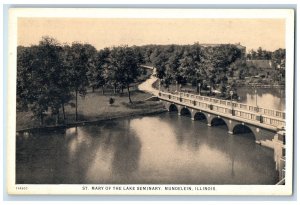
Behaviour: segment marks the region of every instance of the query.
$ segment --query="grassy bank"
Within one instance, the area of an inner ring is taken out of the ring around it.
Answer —
[[[160,102],[154,101],[144,101],[152,95],[139,91],[135,91],[131,92],[131,97],[133,102],[134,103],[130,104],[126,92],[122,95],[103,95],[101,91],[96,91],[94,92],[89,92],[84,98],[79,96],[78,105],[78,122],[75,121],[75,108],[69,105],[65,107],[66,116],[66,120],[63,124],[62,117],[62,113],[60,113],[60,121],[59,125],[67,124],[66,125],[81,123],[79,122],[100,121],[105,119],[109,119],[121,117],[138,115],[149,114],[159,112],[164,110],[163,106]],[[31,112],[17,112],[16,127],[17,131],[32,128],[41,127],[38,120],[34,118]],[[43,127],[52,126],[56,126],[55,121],[55,117],[49,114],[45,119]],[[113,105],[109,105],[109,98],[112,97],[116,100]]]

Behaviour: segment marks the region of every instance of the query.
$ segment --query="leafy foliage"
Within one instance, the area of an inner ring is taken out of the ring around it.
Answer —
[[[162,84],[167,87],[171,84],[183,85],[187,83],[194,85],[194,86],[200,83],[202,88],[207,89],[209,86],[212,90],[216,84],[227,83],[227,77],[229,73],[230,65],[238,59],[242,58],[242,52],[237,46],[229,44],[225,45],[203,46],[197,43],[190,45],[176,45],[156,46],[154,45],[142,46],[146,63],[154,65],[157,69],[157,77],[161,79]],[[222,88],[224,90],[224,84]]]
[[[17,109],[23,111],[31,110],[35,117],[40,119],[41,124],[43,124],[44,116],[50,114],[56,117],[56,123],[59,122],[60,111],[63,113],[63,118],[65,121],[65,116],[64,109],[65,105],[74,105],[76,120],[78,120],[78,96],[85,96],[89,87],[93,89],[108,87],[113,87],[115,92],[117,92],[117,88],[123,92],[123,88],[127,88],[129,102],[132,102],[130,95],[130,86],[135,83],[144,71],[139,65],[146,64],[156,67],[157,76],[161,81],[162,85],[168,88],[172,84],[176,84],[180,87],[185,84],[197,85],[201,84],[201,89],[211,91],[217,87],[221,92],[224,97],[229,96],[229,90],[236,90],[236,85],[235,80],[227,80],[236,78],[243,79],[247,76],[251,75],[255,69],[247,65],[241,50],[238,46],[229,44],[225,45],[218,45],[204,46],[197,43],[190,45],[166,45],[122,46],[107,48],[97,51],[93,45],[75,42],[70,45],[62,45],[53,38],[49,37],[43,37],[38,45],[34,45],[29,47],[18,46],[17,65]],[[284,77],[285,57],[285,49],[279,49],[273,52],[269,52],[260,48],[256,51],[251,51],[247,56],[248,59],[270,59],[276,67],[279,73],[275,73],[273,77],[281,79]],[[75,96],[75,103],[71,102]],[[109,103],[113,103],[111,99]]]
[[[78,96],[85,96],[87,92],[88,87],[95,89],[108,85],[127,87],[129,96],[129,100],[131,103],[129,88],[130,84],[135,82],[141,72],[139,66],[144,59],[140,52],[140,49],[136,47],[130,48],[128,46],[111,48],[106,48],[98,52],[92,45],[75,42],[71,45],[61,45],[55,39],[48,37],[43,37],[38,45],[27,47],[18,47],[17,64],[17,106],[18,110],[23,111],[31,110],[36,118],[40,119],[41,124],[43,124],[44,116],[50,114],[56,116],[56,123],[59,123],[60,110],[62,111],[64,120],[65,118],[64,107],[66,104],[73,105],[72,99],[75,95],[75,117],[78,121],[78,115],[77,111],[78,105]]]

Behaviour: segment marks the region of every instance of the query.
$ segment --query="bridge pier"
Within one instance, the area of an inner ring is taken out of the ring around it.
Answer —
[[[212,118],[211,114],[207,114],[207,126],[211,127],[212,126],[211,123],[213,116]]]
[[[177,106],[178,112],[178,116],[181,116],[181,111],[183,107],[184,106],[178,105]]]
[[[234,126],[232,120],[228,120],[227,127],[228,125],[228,134],[234,135],[233,134],[233,130]]]
[[[194,114],[195,116],[194,112],[195,114],[195,110],[193,109],[190,110],[191,114],[191,120],[194,121],[195,121]]]
[[[166,101],[163,101],[160,99],[161,102],[163,102],[164,106],[167,110],[169,113],[170,110],[170,105],[172,104]]]

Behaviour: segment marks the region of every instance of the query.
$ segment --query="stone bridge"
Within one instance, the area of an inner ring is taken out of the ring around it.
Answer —
[[[180,92],[173,94],[174,93],[159,92],[158,98],[164,103],[165,107],[168,111],[174,111],[178,112],[178,115],[184,115],[188,116],[193,120],[200,120],[205,122],[209,126],[226,125],[229,134],[247,133],[252,132],[255,137],[257,142],[262,143],[273,140],[278,131],[283,130],[285,125],[285,113],[281,111],[261,108],[231,101],[218,99],[209,97]],[[271,144],[269,147],[273,148]]]

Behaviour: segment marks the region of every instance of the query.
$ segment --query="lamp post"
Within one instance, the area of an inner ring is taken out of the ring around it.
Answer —
[[[198,83],[199,91],[199,95],[201,95],[201,83]]]
[[[231,107],[232,109],[231,110],[233,116],[233,102],[232,104],[233,97],[232,99],[233,95],[233,91],[230,91],[231,101]]]
[[[255,87],[255,91],[256,101],[256,109],[258,113],[257,99],[257,89]]]

